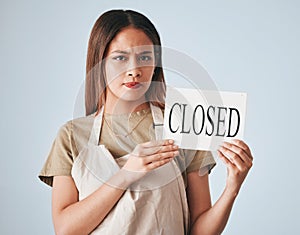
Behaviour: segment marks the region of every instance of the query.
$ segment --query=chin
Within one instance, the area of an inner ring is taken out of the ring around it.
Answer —
[[[144,93],[139,95],[135,94],[137,95],[130,94],[126,94],[121,97],[119,97],[119,99],[124,101],[131,102],[136,102],[140,100],[143,100],[143,102],[145,101],[144,94]]]
[[[137,101],[142,99],[144,100],[145,95],[148,89],[148,87],[141,87],[137,89],[127,90],[121,93],[123,94],[119,96],[119,98],[125,101]]]

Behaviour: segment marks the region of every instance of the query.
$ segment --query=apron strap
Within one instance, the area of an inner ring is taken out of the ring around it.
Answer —
[[[163,114],[160,108],[156,106],[151,103],[150,102],[150,106],[154,123],[153,122],[153,127],[155,130],[155,132],[156,140],[160,140],[162,139],[163,131],[163,123],[164,117],[163,119]]]
[[[91,132],[88,143],[88,145],[98,145],[100,136],[101,129],[102,123],[103,114],[104,110],[104,106],[102,106],[100,111],[97,116],[96,115],[93,124],[93,126]]]

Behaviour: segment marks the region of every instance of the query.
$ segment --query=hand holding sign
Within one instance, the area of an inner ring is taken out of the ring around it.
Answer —
[[[167,90],[165,114],[164,123],[164,138],[174,139],[176,143],[182,148],[190,149],[209,150],[215,150],[225,138],[227,140],[234,138],[242,138],[244,129],[246,102],[246,93],[236,93],[212,91],[203,91],[195,89],[176,88],[168,87]]]
[[[225,142],[223,144],[218,150],[218,154],[221,159],[227,167],[227,175],[228,173],[226,184],[226,190],[233,194],[237,195],[243,182],[247,175],[253,164],[253,159],[250,148],[243,141],[234,139],[231,143]]]

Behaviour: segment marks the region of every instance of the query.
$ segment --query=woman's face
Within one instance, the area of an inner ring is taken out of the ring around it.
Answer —
[[[109,45],[105,61],[105,68],[107,88],[106,91],[106,101],[113,102],[113,104],[124,101],[137,102],[141,103],[145,101],[145,94],[151,83],[152,78],[155,66],[155,60],[154,47],[152,42],[146,34],[141,30],[132,27],[128,27],[119,32]]]

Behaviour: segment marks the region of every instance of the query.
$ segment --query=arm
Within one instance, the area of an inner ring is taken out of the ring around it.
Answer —
[[[198,175],[198,172],[195,171],[188,174],[188,188],[187,188],[189,208],[190,208],[191,230],[191,235],[202,234],[204,235],[209,234],[215,235],[221,233],[225,227],[226,224],[229,217],[230,213],[235,197],[233,196],[225,190],[215,204],[211,207],[211,201],[209,189],[208,174],[201,176]]]
[[[92,194],[86,198],[78,202],[78,192],[71,176],[55,176],[53,181],[52,200],[52,211],[53,221],[56,233],[57,234],[89,234],[104,218],[121,197],[125,190],[121,188],[112,187],[108,184],[104,184]],[[119,172],[115,177],[120,177],[121,173]],[[122,186],[126,187],[126,182],[124,181]]]
[[[130,156],[123,168],[106,183],[101,186],[93,193],[81,201],[78,201],[78,192],[72,177],[68,176],[55,176],[54,178],[52,194],[52,209],[53,221],[56,234],[61,234],[65,235],[70,234],[88,234],[94,230],[99,225],[121,197],[128,186],[143,176],[148,172],[169,162],[174,156],[178,154],[177,149],[178,147],[167,141],[161,141],[159,142],[150,142],[138,145]]]
[[[221,234],[225,227],[229,217],[233,204],[241,186],[248,172],[252,165],[252,156],[249,148],[244,142],[236,140],[231,144],[225,142],[218,152],[221,159],[226,165],[228,174],[225,189],[220,197],[212,207],[211,202],[209,189],[208,176],[207,174],[201,177],[199,176],[197,172],[192,172],[188,174],[188,186],[187,190],[191,219],[191,235],[202,234],[212,235]]]

